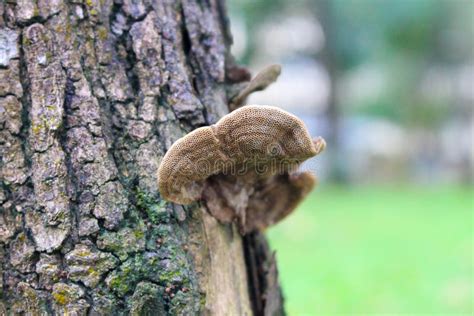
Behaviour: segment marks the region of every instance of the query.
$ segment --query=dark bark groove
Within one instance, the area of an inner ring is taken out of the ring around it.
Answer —
[[[195,0],[101,0],[69,1],[24,0],[0,2],[0,271],[0,315],[16,314],[37,315],[164,315],[226,314],[237,315],[273,315],[281,312],[281,299],[277,281],[275,264],[262,235],[248,236],[244,245],[235,227],[221,225],[200,205],[185,207],[161,201],[156,184],[156,171],[163,155],[173,142],[194,128],[214,123],[228,111],[229,91],[234,91],[231,82],[226,81],[226,69],[233,64],[229,51],[231,40],[224,2],[217,0],[203,2]]]

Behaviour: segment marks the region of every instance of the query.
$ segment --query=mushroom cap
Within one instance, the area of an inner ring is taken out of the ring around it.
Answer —
[[[208,177],[223,172],[236,172],[235,166],[245,173],[260,173],[255,166],[259,164],[265,166],[272,164],[281,165],[288,164],[288,166],[297,165],[307,159],[319,153],[321,142],[317,143],[312,140],[303,122],[295,116],[274,106],[250,105],[240,108],[224,116],[214,126],[202,127],[197,129],[175,142],[164,156],[158,171],[158,181],[160,193],[164,199],[181,204],[188,204],[200,198],[203,188],[203,183]]]
[[[207,126],[196,129],[185,136],[176,141],[166,153],[161,162],[158,172],[158,181],[160,194],[164,199],[181,204],[190,204],[201,196],[201,182],[210,175],[218,172],[218,165],[211,163],[221,156],[222,160],[226,160],[224,156],[220,155],[219,142],[213,132],[211,127]]]
[[[216,127],[216,135],[223,146],[223,151],[229,156],[240,156],[248,158],[258,158],[262,159],[271,158],[286,158],[298,160],[305,160],[317,154],[317,151],[309,133],[304,124],[299,118],[289,113],[274,106],[260,105],[248,105],[238,109],[227,115],[217,122]]]

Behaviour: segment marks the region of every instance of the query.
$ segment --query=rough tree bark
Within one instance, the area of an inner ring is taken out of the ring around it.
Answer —
[[[229,51],[231,39],[224,5],[221,1],[173,0],[9,0],[0,2],[0,230],[1,287],[0,314],[54,315],[122,315],[191,315],[200,314],[223,315],[282,314],[282,303],[276,275],[276,268],[262,234],[251,234],[243,239],[234,227],[221,225],[199,204],[184,208],[161,200],[157,191],[156,172],[163,154],[175,140],[196,127],[211,124],[227,113],[230,94],[242,70],[237,68],[229,75],[233,66]]]

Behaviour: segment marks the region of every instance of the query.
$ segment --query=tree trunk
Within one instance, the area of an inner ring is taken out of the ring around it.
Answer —
[[[190,0],[74,0],[66,2],[59,0],[9,0],[0,2],[0,253],[2,271],[0,314],[54,315],[122,315],[196,315],[272,315],[282,313],[282,302],[277,280],[275,263],[261,234],[251,234],[243,239],[233,225],[221,225],[200,205],[185,207],[161,201],[157,188],[156,172],[161,159],[173,142],[196,127],[212,124],[228,111],[227,106],[234,85],[226,71],[234,67],[228,50],[231,41],[224,4],[217,0],[204,1]]]

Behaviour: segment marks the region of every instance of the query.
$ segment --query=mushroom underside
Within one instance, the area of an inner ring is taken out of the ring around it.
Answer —
[[[242,235],[253,231],[262,230],[280,221],[292,212],[296,207],[313,188],[316,182],[315,176],[310,172],[289,171],[277,174],[272,174],[265,177],[259,177],[254,174],[248,174],[240,177],[229,175],[219,174],[209,177],[203,185],[202,198],[211,214],[222,223],[236,222]]]

